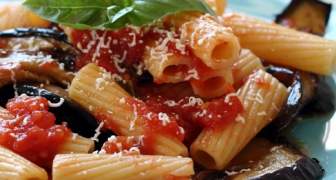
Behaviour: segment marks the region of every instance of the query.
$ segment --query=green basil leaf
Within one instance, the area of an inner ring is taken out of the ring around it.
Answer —
[[[124,27],[127,25],[132,25],[141,26],[155,21],[168,14],[177,13],[183,11],[198,11],[206,13],[215,14],[206,4],[203,0],[25,0],[24,5],[42,17],[56,23],[58,23],[81,29],[115,29]]]

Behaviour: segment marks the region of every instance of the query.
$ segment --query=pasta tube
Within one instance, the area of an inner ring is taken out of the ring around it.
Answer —
[[[206,0],[206,1],[216,13],[217,15],[221,15],[223,14],[225,9],[227,5],[227,4],[226,0]]]
[[[179,54],[165,52],[164,47],[163,50],[161,45],[155,45],[152,47],[146,48],[145,54],[144,57],[145,66],[152,75],[156,83],[175,83],[182,82],[187,80],[188,72],[191,66],[191,61],[189,57],[187,56],[177,55]]]
[[[0,30],[4,30],[13,28],[32,27],[48,27],[51,23],[45,20],[44,20],[29,10],[24,7],[19,3],[14,3],[12,2],[5,5],[1,5],[0,8]]]
[[[252,74],[256,71],[264,68],[263,67],[261,60],[256,56],[249,50],[245,49],[243,49],[240,54],[239,58],[235,64],[233,66],[233,75],[235,87],[241,87],[239,86],[243,85],[244,81],[248,79],[248,76]]]
[[[232,91],[232,87],[233,81],[232,73],[231,71],[223,70],[214,70],[202,75],[202,79],[198,80],[192,80],[190,83],[195,94],[205,98],[212,98],[221,96],[226,94]]]
[[[62,154],[73,153],[89,153],[93,151],[94,149],[94,141],[90,139],[83,137],[73,133],[71,137],[68,138],[65,142],[60,148],[58,152],[58,153]]]
[[[0,146],[0,179],[3,180],[28,180],[32,179],[37,180],[48,180],[48,176],[46,171],[29,161],[15,153],[5,148]]]
[[[335,68],[336,60],[336,42],[327,40],[317,36],[302,32],[300,32],[277,25],[268,23],[252,18],[237,14],[222,15],[222,21],[224,26],[232,28],[233,32],[239,39],[242,47],[250,49],[259,57],[269,62],[292,67],[302,70],[325,75],[331,74]]]
[[[169,177],[180,178],[191,177],[194,173],[193,166],[193,162],[191,158],[187,158],[163,156],[150,156],[138,155],[132,156],[112,155],[96,154],[98,155],[88,154],[65,154],[63,155],[57,155],[54,160],[53,167],[53,180],[71,179],[72,180],[96,180],[120,179],[137,180],[164,179]]]
[[[193,143],[191,147],[191,154],[194,160],[208,168],[213,169],[223,169],[233,158],[236,154],[240,152],[245,145],[264,127],[276,116],[287,97],[287,89],[278,80],[262,70],[260,70],[252,76],[249,79],[243,87],[239,90],[237,95],[241,100],[244,107],[244,111],[241,115],[237,117],[236,121],[228,125],[222,130],[204,129]],[[262,81],[263,85],[259,85]]]
[[[106,127],[112,130],[119,135],[126,136],[135,136],[144,134],[143,123],[144,125],[144,118],[137,115],[132,106],[125,101],[130,98],[131,98],[112,78],[111,74],[107,73],[101,68],[93,64],[89,64],[80,70],[69,88],[69,97],[74,100],[94,114],[97,118],[103,122]],[[154,148],[154,154],[171,155],[180,155],[187,156],[188,151],[184,144],[177,139],[161,135],[157,135],[155,139]],[[164,148],[162,148],[162,145],[169,145]]]
[[[181,39],[189,44],[194,54],[203,61],[204,64],[213,69],[217,69],[230,68],[239,55],[240,47],[238,38],[234,35],[230,29],[224,27],[219,23],[215,19],[209,15],[205,15],[185,23],[181,28]]]

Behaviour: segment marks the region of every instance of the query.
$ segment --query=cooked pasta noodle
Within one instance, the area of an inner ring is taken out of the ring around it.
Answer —
[[[69,91],[69,97],[77,102],[94,114],[99,119],[103,121],[106,125],[109,128],[119,135],[130,136],[143,135],[143,130],[142,125],[143,121],[142,117],[136,115],[131,105],[125,102],[130,96],[115,82],[113,80],[110,74],[106,72],[101,68],[93,64],[90,64],[80,70],[71,85]],[[183,143],[174,138],[166,137],[162,135],[158,135],[155,141],[156,141],[154,148],[155,154],[170,155],[187,155],[188,153],[187,149]],[[164,148],[161,147],[165,144],[169,145]]]
[[[227,4],[226,0],[206,0],[206,1],[216,13],[217,15],[221,15],[223,14]]]
[[[151,47],[147,47],[146,50],[144,57],[145,66],[146,66],[148,70],[153,76],[155,82],[158,83],[175,83],[182,82],[187,80],[188,72],[191,66],[191,62],[190,58],[186,56],[182,56],[177,54],[165,52],[161,47],[160,45],[155,45]]]
[[[247,48],[251,50],[259,57],[269,62],[292,67],[302,70],[325,75],[331,74],[335,68],[336,60],[336,42],[327,40],[317,36],[302,32],[300,32],[277,25],[268,23],[263,21],[237,14],[230,14],[222,16],[222,21],[224,26],[232,28],[234,34],[238,37],[243,48]]]
[[[12,4],[1,5],[0,10],[0,30],[4,30],[12,28],[33,27],[48,27],[50,24],[50,22],[44,20],[35,14],[18,3],[10,3]]]
[[[184,24],[181,28],[181,37],[183,41],[187,42],[190,46],[194,54],[202,60],[204,64],[211,68],[224,70],[226,68],[231,68],[234,62],[239,56],[240,47],[238,38],[234,35],[230,29],[224,27],[219,23],[212,17],[208,15],[204,15],[194,20],[188,22]]]
[[[241,86],[244,82],[246,80],[247,80],[249,75],[254,74],[252,73],[260,69],[263,69],[262,61],[249,50],[245,49],[243,49],[240,54],[239,58],[235,64],[233,66],[233,73],[234,83],[236,88]]]
[[[223,130],[211,129],[206,129],[202,131],[191,147],[191,154],[194,160],[208,168],[215,169],[223,169],[242,148],[264,127],[275,117],[287,97],[287,89],[276,79],[261,69],[252,76],[249,79],[243,87],[239,90],[237,95],[241,100],[244,107],[244,111],[241,115],[237,117],[236,121],[226,126]],[[268,86],[260,86],[258,81],[263,81]]]
[[[30,179],[39,180],[48,180],[48,176],[46,171],[29,161],[15,153],[5,148],[0,146],[0,179],[3,180],[32,180]]]
[[[96,155],[90,154],[66,154],[64,155],[57,155],[54,160],[53,167],[53,180],[59,180],[63,179],[82,180],[88,179],[92,180],[97,179],[101,180],[110,179],[132,179],[136,180],[163,179],[171,177],[180,178],[190,178],[194,174],[193,165],[193,161],[189,158],[162,156],[146,156],[142,155],[126,156],[116,154],[114,155],[106,155],[100,154]]]
[[[233,80],[231,71],[221,70],[216,70],[212,71],[207,74],[202,75],[201,79],[199,80],[192,80],[191,83],[194,93],[202,97],[207,98],[212,98],[221,96],[231,92],[232,88]]]
[[[89,153],[93,151],[94,147],[94,141],[90,139],[80,136],[76,134],[72,134],[72,136],[65,140],[65,143],[61,146],[59,151],[57,152],[61,154],[76,153]]]

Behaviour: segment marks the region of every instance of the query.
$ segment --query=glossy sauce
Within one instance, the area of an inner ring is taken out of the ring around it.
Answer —
[[[66,138],[70,136],[71,131],[64,126],[55,124],[56,117],[48,111],[48,100],[41,97],[30,97],[23,95],[9,101],[7,105],[7,109],[15,118],[11,120],[4,120],[0,122],[0,144],[10,149],[31,161],[43,167],[49,167],[60,146],[64,143]]]
[[[161,112],[161,108],[154,105],[150,105],[143,102],[139,100],[133,98],[129,98],[126,102],[133,107],[136,114],[143,119],[144,135],[144,144],[143,153],[148,154],[153,154],[153,146],[158,135],[162,135],[179,140],[179,141],[183,141],[185,134],[184,132],[178,124],[176,117],[173,116],[165,112]]]

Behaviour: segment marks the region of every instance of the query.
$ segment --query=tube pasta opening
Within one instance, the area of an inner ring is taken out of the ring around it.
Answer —
[[[232,57],[232,52],[227,50],[232,48],[232,45],[229,43],[225,42],[220,44],[219,44],[215,46],[212,52],[212,55],[211,56],[214,61],[219,61],[223,59],[228,59]]]
[[[232,83],[232,75],[231,71],[214,71],[205,77],[201,77],[204,79],[198,80],[192,80],[190,83],[195,94],[205,98],[212,98],[221,96],[226,94],[230,92]]]
[[[198,150],[194,152],[194,154],[193,158],[198,162],[202,162],[202,165],[210,169],[215,169],[216,165],[216,161],[215,160],[208,152],[200,150]]]
[[[181,39],[185,42],[190,45],[191,49],[196,56],[201,59],[201,61],[209,67],[217,70],[225,68],[231,68],[234,62],[239,56],[240,46],[238,38],[227,28],[223,26],[213,18],[207,15],[205,15],[190,21],[182,25],[181,30]]]
[[[183,76],[188,72],[189,68],[189,66],[184,64],[175,64],[177,65],[172,65],[168,66],[164,69],[163,74],[166,76]]]

